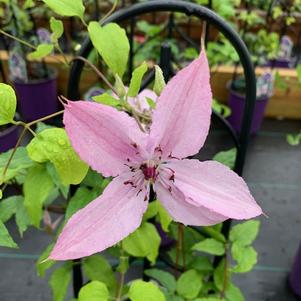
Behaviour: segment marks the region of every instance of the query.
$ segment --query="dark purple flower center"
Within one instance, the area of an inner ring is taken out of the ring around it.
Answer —
[[[156,167],[154,166],[149,166],[146,164],[142,164],[140,168],[142,171],[145,178],[145,180],[151,180],[151,178],[154,182],[155,181],[157,176],[156,171]]]

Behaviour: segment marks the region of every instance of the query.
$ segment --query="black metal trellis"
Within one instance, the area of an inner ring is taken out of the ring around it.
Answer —
[[[169,0],[165,1],[155,0],[134,5],[128,8],[122,9],[116,12],[107,19],[103,23],[130,21],[131,27],[135,26],[135,18],[144,14],[162,11],[167,12],[179,12],[187,15],[196,17],[204,21],[211,26],[216,28],[227,38],[238,53],[243,68],[246,85],[246,99],[240,134],[236,134],[227,121],[219,115],[214,113],[223,123],[226,129],[231,135],[237,149],[237,153],[236,157],[234,170],[237,174],[242,175],[249,139],[249,134],[252,120],[256,97],[256,80],[252,63],[247,49],[243,41],[230,25],[224,20],[212,11],[205,7],[196,4],[183,1]],[[75,61],[71,69],[68,87],[68,98],[74,100],[79,99],[79,87],[80,79],[84,64],[82,61]],[[172,73],[169,62],[171,58],[170,52],[170,48],[168,44],[164,44],[161,49],[161,64],[165,77],[168,78]],[[93,48],[91,41],[88,38],[84,43],[79,54],[80,56],[87,57]],[[81,277],[74,275],[74,292],[76,296],[82,284]],[[224,233],[228,233],[230,226],[230,220],[224,224]],[[130,40],[130,44],[133,45],[133,28],[131,28]],[[131,56],[129,69],[132,70],[133,59]],[[133,55],[133,49],[130,54]]]

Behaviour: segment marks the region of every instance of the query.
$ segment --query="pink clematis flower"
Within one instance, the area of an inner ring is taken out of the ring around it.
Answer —
[[[201,162],[197,160],[183,158],[196,154],[203,145],[207,136],[210,124],[212,95],[209,80],[210,75],[206,56],[204,50],[198,59],[182,70],[169,82],[158,99],[156,108],[153,113],[151,129],[147,134],[140,131],[135,120],[125,113],[108,106],[84,101],[70,102],[65,106],[64,123],[72,144],[78,155],[95,170],[107,177],[114,177],[101,196],[73,215],[65,226],[50,256],[51,259],[60,260],[73,259],[91,255],[116,244],[138,228],[148,205],[150,185],[154,188],[158,199],[175,221],[188,225],[211,225],[219,223],[229,218],[238,219],[250,219],[263,213],[251,195],[243,179],[227,167],[217,162],[211,161]]]

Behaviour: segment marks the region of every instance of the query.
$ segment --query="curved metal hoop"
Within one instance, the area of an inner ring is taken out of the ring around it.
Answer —
[[[218,29],[231,43],[237,52],[239,56],[243,69],[246,83],[246,99],[241,130],[237,138],[238,144],[237,155],[234,170],[240,175],[242,174],[249,138],[249,134],[252,120],[256,97],[256,79],[252,63],[247,49],[243,41],[230,25],[224,20],[212,11],[205,7],[195,4],[182,1],[169,0],[165,1],[155,0],[134,5],[128,8],[117,11],[106,20],[105,23],[124,21],[143,14],[159,11],[181,12],[189,16],[194,16],[205,21]],[[75,100],[79,98],[79,93],[78,89],[82,70],[84,65],[82,61],[75,61],[71,69],[68,87],[68,97]],[[84,42],[79,55],[87,57],[92,50],[93,46],[89,38]]]

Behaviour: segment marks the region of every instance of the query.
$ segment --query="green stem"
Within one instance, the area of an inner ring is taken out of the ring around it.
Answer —
[[[81,18],[81,20],[84,26],[87,27],[88,27],[88,24],[85,22],[84,18]]]
[[[0,33],[14,40],[19,42],[20,43],[27,46],[27,47],[31,48],[35,50],[38,48],[36,47],[35,46],[12,35],[0,29]]]
[[[103,73],[92,63],[87,59],[81,56],[77,56],[73,58],[72,61],[76,60],[80,60],[84,62],[86,64],[90,66],[94,71],[104,82],[117,96],[118,94],[118,93],[115,89],[107,79]]]
[[[16,151],[22,140],[26,132],[27,128],[23,128],[23,131],[22,131],[18,140],[8,160],[5,167],[4,168],[2,175],[2,180],[1,178],[0,184],[2,185],[4,182],[7,171],[12,160],[14,155],[15,155]]]
[[[28,127],[28,124],[22,121],[19,121],[15,122],[17,121],[12,121],[12,123],[16,125],[20,125],[27,129],[33,136],[36,136],[36,134],[30,127],[29,125]]]
[[[116,295],[116,301],[121,301],[122,296],[122,292],[124,284],[125,278],[125,272],[121,271],[120,272],[120,277],[118,289]],[[120,244],[120,263],[121,263],[127,258],[124,255],[124,249],[123,251],[122,241]]]
[[[33,121],[29,123],[27,123],[27,127],[28,125],[29,127],[39,122],[41,122],[49,119],[62,114],[64,113],[64,110],[60,110],[62,111],[59,111],[55,113],[51,114],[39,119]]]
[[[58,51],[62,56],[67,67],[68,66],[69,68],[69,62],[66,56],[62,50],[59,44],[57,43],[56,42],[55,46]]]
[[[228,274],[228,245],[226,242],[225,248],[224,265],[224,272],[223,287],[221,292],[220,293],[220,298],[223,299],[225,298],[225,293],[228,287],[228,281],[229,283]]]
[[[112,7],[107,14],[103,17],[101,19],[99,22],[101,24],[114,12],[118,4],[118,0],[115,0],[115,1]]]

